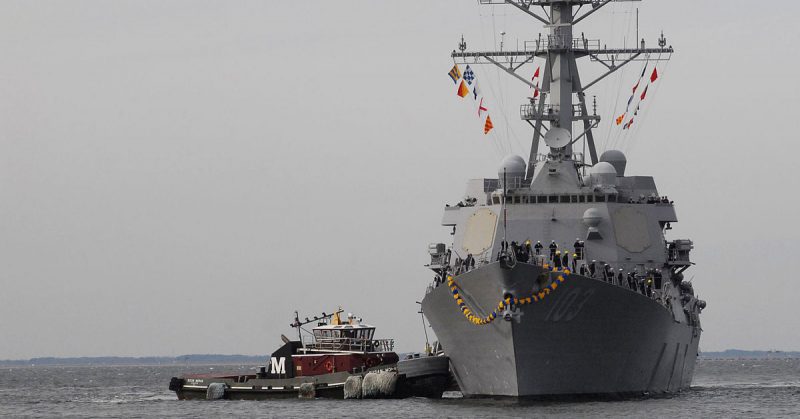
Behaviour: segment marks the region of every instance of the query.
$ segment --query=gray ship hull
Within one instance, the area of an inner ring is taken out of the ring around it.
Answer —
[[[558,288],[540,301],[521,307],[518,319],[507,321],[499,317],[489,325],[476,325],[467,320],[457,306],[447,284],[435,288],[423,299],[423,309],[447,355],[451,358],[451,368],[465,397],[488,396],[534,397],[597,395],[626,396],[675,392],[691,386],[701,330],[674,319],[673,312],[659,302],[627,288],[571,273]],[[543,268],[534,265],[519,263],[511,269],[492,263],[456,277],[462,298],[473,311],[482,316],[490,314],[506,291],[519,291],[519,298],[528,296]]]

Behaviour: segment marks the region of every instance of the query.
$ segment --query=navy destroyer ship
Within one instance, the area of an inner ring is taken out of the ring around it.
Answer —
[[[645,66],[669,59],[673,51],[662,34],[655,47],[649,49],[643,40],[631,48],[609,48],[597,41],[574,35],[575,26],[614,0],[480,0],[485,4],[506,4],[543,23],[547,33],[515,50],[468,52],[463,38],[453,56],[457,77],[461,77],[458,65],[493,64],[536,91],[520,109],[521,118],[533,128],[529,160],[512,154],[501,161],[497,178],[469,180],[462,202],[445,207],[441,225],[452,231],[453,242],[430,244],[431,268],[436,274],[421,304],[424,312],[450,362],[452,372],[465,397],[496,396],[527,397],[592,396],[629,396],[676,392],[691,386],[701,332],[699,316],[706,303],[696,297],[691,282],[684,279],[684,271],[691,267],[692,240],[668,237],[671,224],[677,222],[674,203],[657,189],[653,177],[627,174],[625,154],[617,150],[606,150],[598,156],[593,130],[601,123],[595,109],[591,113],[585,96],[592,86],[633,61]],[[582,58],[605,67],[600,76],[584,84],[577,66]],[[521,66],[543,59],[541,87],[519,75]],[[547,148],[540,154],[540,140]]]

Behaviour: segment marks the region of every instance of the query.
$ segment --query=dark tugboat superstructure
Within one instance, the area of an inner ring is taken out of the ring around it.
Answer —
[[[667,239],[667,233],[677,220],[673,202],[658,192],[653,177],[626,174],[626,158],[621,151],[609,150],[597,157],[592,131],[601,119],[587,110],[585,90],[629,62],[666,60],[673,52],[662,35],[657,48],[645,48],[644,41],[634,48],[609,49],[590,39],[573,37],[573,26],[610,2],[577,0],[509,1],[499,3],[511,4],[545,23],[550,32],[521,51],[467,52],[463,41],[453,58],[458,63],[492,63],[511,73],[536,57],[544,59],[542,84],[538,96],[521,107],[521,116],[535,129],[529,162],[518,156],[508,156],[500,166],[497,179],[470,180],[462,203],[445,208],[442,225],[453,230],[453,245],[432,244],[430,268],[438,275],[423,299],[423,309],[451,363],[452,370],[464,396],[551,397],[597,395],[634,395],[675,392],[691,385],[701,331],[699,315],[706,303],[696,298],[691,284],[682,274],[690,265],[691,240]],[[576,58],[589,57],[606,65],[608,73],[584,85],[580,80]],[[590,160],[572,147],[581,140]],[[539,139],[543,139],[549,152],[538,155]],[[537,7],[548,12],[540,17]]]

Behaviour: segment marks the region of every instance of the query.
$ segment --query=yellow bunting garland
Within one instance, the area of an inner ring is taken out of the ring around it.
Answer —
[[[554,266],[551,272],[562,272],[557,277],[550,285],[537,293],[532,294],[530,297],[520,298],[507,298],[499,302],[496,310],[485,317],[481,317],[474,315],[472,310],[468,307],[458,292],[458,288],[452,276],[447,276],[447,283],[453,295],[454,299],[467,320],[476,325],[487,325],[495,320],[498,312],[511,305],[524,305],[538,302],[542,300],[553,291],[557,289],[558,285],[565,281],[564,275],[569,275],[570,271],[567,269],[560,270]],[[544,269],[549,269],[549,265],[543,265]]]

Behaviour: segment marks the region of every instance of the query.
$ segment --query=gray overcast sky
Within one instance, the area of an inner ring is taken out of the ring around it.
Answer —
[[[41,356],[172,355],[187,353],[268,353],[277,345],[296,308],[305,315],[342,306],[378,326],[381,337],[396,337],[401,350],[421,350],[423,337],[416,305],[432,275],[425,269],[427,243],[450,237],[439,225],[443,203],[459,201],[468,178],[493,176],[505,151],[526,155],[530,132],[518,117],[518,106],[529,92],[523,85],[487,67],[476,67],[495,121],[496,131],[484,137],[472,104],[457,98],[446,74],[453,62],[448,56],[463,32],[471,49],[495,49],[504,30],[506,47],[536,36],[541,26],[509,7],[483,7],[475,1],[436,1],[248,2],[167,1],[61,2],[3,1],[0,10],[0,359]],[[796,178],[798,86],[796,47],[800,4],[784,0],[763,8],[746,1],[672,0],[621,4],[603,11],[579,30],[610,45],[635,42],[632,8],[640,7],[641,34],[652,44],[662,28],[678,52],[663,72],[632,136],[624,138],[608,125],[642,66],[636,63],[594,89],[604,121],[598,132],[601,146],[615,144],[629,154],[629,174],[654,175],[660,191],[676,201],[679,219],[670,237],[695,239],[694,266],[689,272],[701,297],[707,300],[701,349],[747,348],[800,350],[800,310],[796,301],[797,209],[800,199],[791,186]],[[587,61],[584,79],[599,70]]]

